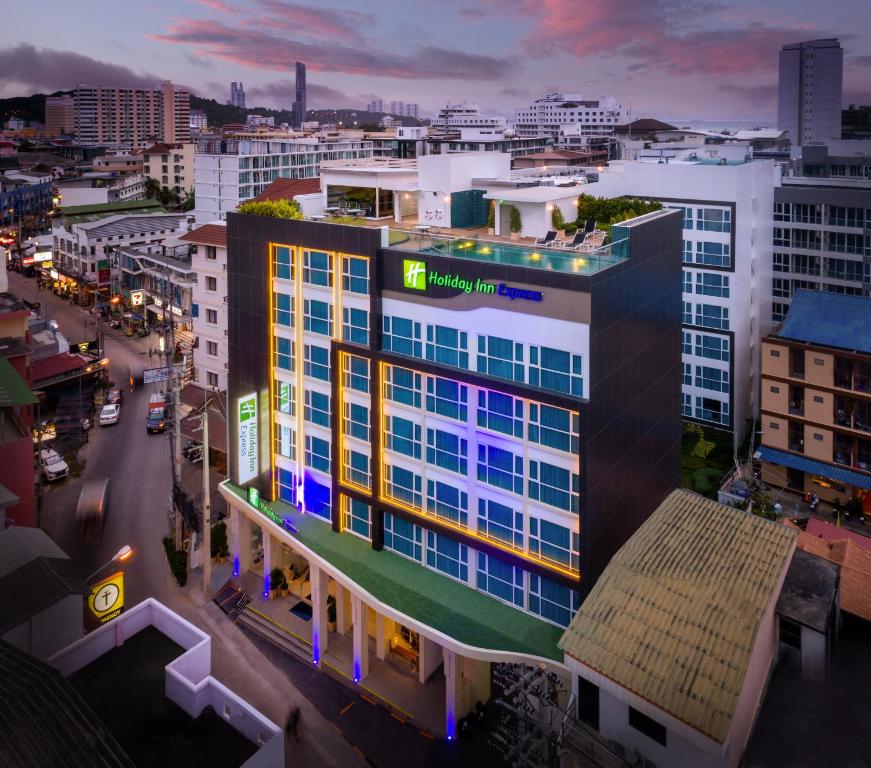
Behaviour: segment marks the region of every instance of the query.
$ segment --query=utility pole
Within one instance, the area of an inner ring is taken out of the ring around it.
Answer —
[[[203,417],[203,513],[203,539],[201,544],[203,560],[203,584],[204,598],[208,601],[210,594],[211,568],[211,530],[210,513],[211,509],[210,498],[209,432],[209,416],[208,412],[210,399],[204,389],[205,395]]]
[[[167,376],[167,382],[169,386],[173,433],[170,442],[171,466],[173,489],[172,497],[175,520],[175,550],[180,550],[182,546],[182,519],[180,505],[181,500],[175,490],[181,491],[180,437],[173,361],[174,353],[174,323],[171,310],[171,280],[169,267],[165,267],[163,271],[164,276],[163,293],[163,326],[164,352],[166,356]],[[166,342],[167,318],[169,314],[169,345]]]

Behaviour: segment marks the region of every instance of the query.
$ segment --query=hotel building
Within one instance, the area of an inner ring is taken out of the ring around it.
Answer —
[[[368,674],[370,632],[378,658],[410,636],[421,683],[442,666],[446,681],[444,735],[454,737],[456,720],[489,695],[490,662],[544,664],[564,673],[558,638],[611,556],[680,481],[680,213],[660,211],[612,227],[613,244],[588,256],[499,243],[479,243],[394,230],[232,214],[228,216],[230,479],[220,487],[230,507],[230,538],[235,577],[253,570],[267,595],[271,570],[303,559],[310,584],[312,662],[318,666],[327,648],[327,594],[336,601],[338,633],[353,629],[353,660],[347,672],[356,682]]]
[[[800,289],[795,296],[783,324],[764,340],[762,347],[762,443],[757,455],[762,461],[762,479],[776,489],[788,487],[802,493],[814,493],[824,501],[857,502],[863,506],[865,515],[871,515],[871,298]]]

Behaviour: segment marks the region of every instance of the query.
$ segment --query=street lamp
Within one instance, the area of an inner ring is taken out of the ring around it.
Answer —
[[[124,563],[130,560],[135,555],[135,550],[128,545],[123,545],[111,559],[100,567],[86,579],[86,582],[90,582],[104,569],[115,563]]]

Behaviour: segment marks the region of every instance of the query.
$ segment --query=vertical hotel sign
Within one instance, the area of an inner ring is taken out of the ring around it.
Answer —
[[[239,461],[238,470],[238,483],[243,484],[255,478],[258,473],[258,445],[257,422],[257,409],[256,394],[253,393],[238,399],[238,457]]]

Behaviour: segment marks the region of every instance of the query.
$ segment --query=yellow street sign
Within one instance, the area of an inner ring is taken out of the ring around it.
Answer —
[[[123,572],[119,571],[93,586],[89,598],[89,607],[94,616],[102,623],[118,616],[123,611],[124,600]]]

